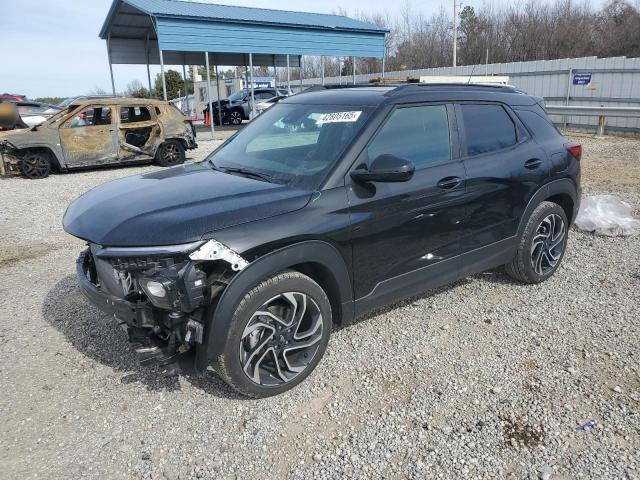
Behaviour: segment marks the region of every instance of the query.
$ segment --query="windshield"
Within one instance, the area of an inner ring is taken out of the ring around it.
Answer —
[[[245,95],[245,93],[243,90],[240,90],[228,97],[229,102],[230,101],[236,101],[244,99]]]
[[[73,102],[73,101],[77,99],[75,97],[72,97],[68,98],[57,105],[60,108],[65,108]]]
[[[288,104],[277,104],[262,114],[240,131],[218,150],[206,159],[219,169],[242,169],[259,173],[268,177],[269,181],[305,189],[316,189],[319,184],[366,121],[372,108],[341,106]]]
[[[73,105],[69,107],[58,111],[47,119],[46,121],[41,124],[51,124],[56,122],[63,118],[68,114],[75,110],[79,106],[77,105]]]

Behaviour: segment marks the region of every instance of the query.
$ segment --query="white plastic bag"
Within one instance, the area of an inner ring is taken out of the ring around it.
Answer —
[[[640,233],[640,220],[636,219],[632,216],[632,207],[628,204],[611,195],[594,195],[596,196],[583,197],[579,211],[575,221],[575,224],[578,229],[595,233],[600,235],[613,236],[620,236],[635,235]]]

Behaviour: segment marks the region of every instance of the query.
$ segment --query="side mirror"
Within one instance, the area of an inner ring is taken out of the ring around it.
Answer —
[[[355,181],[366,182],[372,181],[385,182],[400,182],[407,181],[412,178],[415,168],[411,161],[388,154],[383,154],[374,159],[369,168],[360,168],[355,170],[350,173],[351,178]]]

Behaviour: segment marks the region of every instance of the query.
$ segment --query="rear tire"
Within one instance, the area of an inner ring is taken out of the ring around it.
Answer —
[[[156,153],[156,161],[158,165],[165,167],[170,167],[184,163],[185,159],[185,151],[183,145],[178,140],[169,140],[161,144]]]
[[[260,398],[276,395],[289,390],[304,380],[315,368],[320,361],[328,344],[332,323],[330,302],[322,288],[309,277],[294,271],[284,271],[262,282],[246,293],[238,305],[226,335],[224,351],[216,360],[213,366],[224,381],[241,394],[251,397]]]
[[[558,204],[545,201],[536,207],[530,216],[523,232],[519,239],[516,255],[512,261],[504,266],[508,275],[521,282],[531,284],[540,283],[552,276],[558,268],[566,250],[569,223],[563,209]]]
[[[23,176],[30,179],[39,179],[47,177],[51,171],[51,157],[47,152],[40,150],[29,150],[22,155],[19,164],[19,169]]]

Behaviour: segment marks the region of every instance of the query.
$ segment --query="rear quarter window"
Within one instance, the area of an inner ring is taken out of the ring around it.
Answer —
[[[466,152],[468,156],[472,156],[499,150],[509,147],[517,143],[516,125],[503,107],[499,105],[481,104],[462,104],[461,107],[466,144]]]
[[[526,110],[516,110],[516,113],[521,120],[531,132],[533,134],[534,138],[543,141],[550,140],[558,138],[561,134],[559,132],[546,115],[544,116],[534,112]]]

